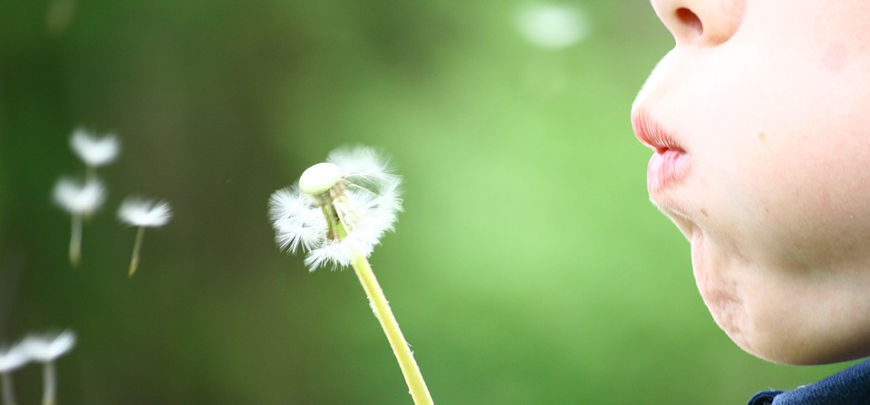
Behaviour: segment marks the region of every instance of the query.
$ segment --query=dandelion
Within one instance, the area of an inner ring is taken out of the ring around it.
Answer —
[[[89,180],[83,183],[67,178],[62,178],[55,184],[53,195],[55,202],[63,209],[71,214],[71,234],[69,252],[70,261],[73,266],[77,266],[80,260],[81,252],[82,226],[82,217],[95,210],[103,203],[105,196],[105,190],[101,182],[95,179]]]
[[[87,175],[88,179],[96,179],[96,168],[110,163],[115,160],[118,155],[120,147],[118,139],[115,135],[110,133],[100,138],[83,128],[76,128],[73,133],[70,139],[70,144],[74,152],[80,157],[87,167]]]
[[[160,227],[168,223],[172,215],[171,208],[168,202],[164,201],[154,202],[154,201],[135,198],[127,198],[121,205],[118,212],[118,216],[121,222],[127,225],[137,227],[137,232],[128,273],[128,277],[132,277],[138,267],[139,259],[139,254],[144,236],[144,232],[145,228]]]
[[[55,361],[74,347],[76,340],[75,334],[71,331],[64,331],[58,334],[35,335],[27,336],[20,344],[21,350],[25,353],[28,358],[43,364],[43,370],[44,388],[42,405],[55,405],[56,401],[56,378]]]
[[[368,257],[385,232],[392,231],[397,212],[401,210],[401,200],[399,196],[400,177],[389,172],[386,165],[373,150],[365,148],[339,149],[330,153],[327,162],[314,165],[304,172],[297,184],[274,193],[270,200],[270,213],[276,233],[276,240],[281,248],[294,252],[301,250],[309,251],[305,262],[311,271],[328,264],[339,267],[350,265],[355,252]],[[337,215],[346,223],[339,228],[330,218],[338,220]]]
[[[276,191],[270,198],[270,217],[276,233],[276,242],[282,250],[307,251],[305,262],[312,272],[319,267],[330,264],[334,267],[352,266],[367,295],[374,313],[385,333],[398,362],[415,404],[432,404],[433,402],[416,362],[367,259],[384,234],[392,229],[401,205],[399,193],[400,177],[390,172],[385,162],[372,149],[361,147],[339,149],[329,154],[326,162],[317,164],[305,170],[297,183],[290,187]]]
[[[28,357],[19,346],[14,346],[10,348],[0,349],[0,377],[2,377],[2,396],[4,405],[14,405],[17,403],[14,395],[12,379],[12,372],[28,362]]]

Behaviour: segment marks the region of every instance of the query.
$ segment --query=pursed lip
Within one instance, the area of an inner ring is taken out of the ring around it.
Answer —
[[[678,143],[674,136],[644,111],[637,111],[632,118],[632,125],[635,135],[640,142],[653,150],[654,154],[649,161],[647,173],[647,182],[648,192],[652,195],[661,191],[683,179],[688,174],[690,166],[690,157],[682,145]]]

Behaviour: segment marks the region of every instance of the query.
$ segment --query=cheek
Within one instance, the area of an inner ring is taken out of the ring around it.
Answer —
[[[861,128],[870,123],[858,122],[852,117],[828,116],[841,125],[815,125],[809,120],[803,120],[800,126],[790,122],[768,123],[764,132],[766,140],[757,140],[754,145],[746,145],[742,161],[733,161],[734,194],[738,195],[735,215],[739,215],[740,235],[749,254],[769,264],[795,269],[831,267],[838,263],[870,257],[870,249],[866,249],[870,239],[870,136],[857,132],[852,128]]]
[[[707,228],[733,243],[743,255],[766,264],[794,268],[817,267],[836,262],[870,257],[870,249],[865,248],[870,242],[870,116],[863,107],[870,106],[870,86],[865,85],[870,64],[852,60],[835,72],[829,69],[830,58],[821,51],[814,63],[795,61],[784,55],[770,59],[778,64],[766,63],[748,67],[723,85],[714,87],[711,94],[717,105],[704,113],[708,123],[716,122],[705,136],[705,145],[698,150],[698,161],[703,162],[702,180],[708,212],[714,214]],[[743,47],[740,54],[726,54],[713,65],[726,66],[727,60],[751,60],[753,49]],[[836,52],[838,65],[844,64],[841,50]]]

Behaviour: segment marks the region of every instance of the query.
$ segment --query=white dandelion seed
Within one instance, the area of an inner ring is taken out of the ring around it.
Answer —
[[[168,223],[172,216],[171,208],[168,202],[164,201],[155,201],[136,198],[127,198],[122,203],[118,211],[118,216],[121,222],[127,225],[137,227],[137,233],[135,241],[129,269],[128,276],[132,277],[138,267],[140,250],[144,236],[144,232],[145,228],[150,228],[161,227]]]
[[[12,376],[12,372],[19,368],[27,363],[29,359],[20,347],[16,345],[8,348],[0,349],[0,378],[2,378],[2,390],[3,404],[8,405],[15,405],[16,403],[13,386]]]
[[[41,363],[51,362],[62,356],[74,347],[76,340],[76,336],[73,331],[66,330],[57,334],[52,333],[41,335],[28,335],[20,344],[21,350],[26,354],[28,358]]]
[[[120,142],[115,134],[109,133],[100,138],[93,133],[83,128],[76,128],[70,138],[70,144],[73,150],[82,160],[87,165],[89,178],[94,178],[96,168],[110,163],[116,159],[120,150]]]
[[[127,198],[121,205],[118,212],[119,219],[124,223],[131,226],[142,227],[159,227],[165,225],[171,218],[172,214],[170,205],[165,201],[155,201],[137,198]]]
[[[339,267],[349,265],[354,251],[368,257],[384,233],[392,230],[397,214],[401,209],[401,199],[399,193],[400,177],[391,172],[386,162],[373,149],[362,147],[352,148],[341,148],[330,153],[326,162],[314,165],[305,171],[296,185],[276,191],[270,198],[270,216],[276,235],[276,242],[283,251],[308,251],[305,262],[311,271],[328,263]],[[341,230],[331,227],[324,215],[333,209],[344,225]],[[329,194],[329,204],[324,199],[324,194]]]
[[[583,40],[588,34],[590,29],[588,19],[582,9],[576,6],[572,6],[552,4],[543,4],[539,3],[522,7],[517,14],[517,25],[522,35],[530,42],[540,47],[554,50],[566,48]]]
[[[298,185],[276,191],[270,198],[270,211],[276,233],[276,239],[281,249],[296,252],[301,248],[305,250],[310,250],[322,243],[325,237],[326,221],[320,209],[309,209],[316,204],[312,197],[300,191]]]
[[[98,209],[105,199],[105,189],[101,182],[93,178],[83,183],[67,178],[62,178],[54,185],[53,196],[55,203],[71,214],[71,234],[69,252],[70,261],[73,266],[77,266],[81,256],[82,217]]]
[[[43,364],[43,376],[44,382],[43,405],[54,405],[56,402],[56,378],[55,361],[73,348],[76,341],[76,335],[71,331],[67,330],[57,334],[33,335],[28,336],[19,344],[22,351],[26,354],[28,358]]]
[[[28,357],[19,346],[8,347],[0,349],[0,373],[4,373],[16,370],[28,362]]]
[[[65,210],[73,214],[83,214],[89,211],[96,210],[103,203],[105,196],[105,188],[99,180],[90,180],[82,183],[68,178],[61,178],[55,185],[53,193],[55,202]]]

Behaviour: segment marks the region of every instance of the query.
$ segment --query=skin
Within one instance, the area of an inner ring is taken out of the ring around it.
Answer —
[[[654,10],[675,39],[676,45],[658,64],[635,100],[632,117],[648,116],[668,132],[686,152],[690,167],[685,176],[650,194],[651,199],[691,242],[693,269],[698,288],[716,323],[745,351],[769,361],[792,364],[820,364],[870,356],[870,40],[870,2],[863,0],[652,0]]]

